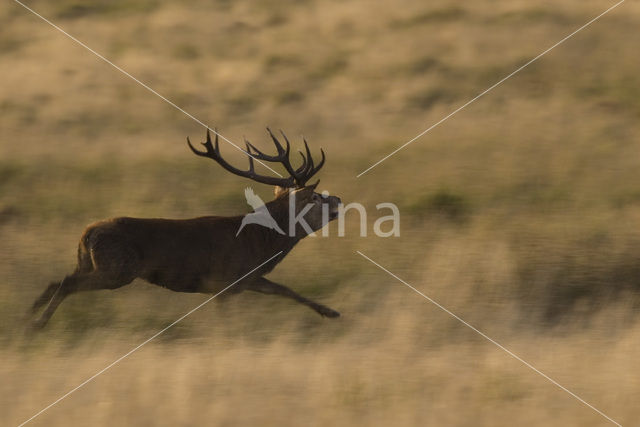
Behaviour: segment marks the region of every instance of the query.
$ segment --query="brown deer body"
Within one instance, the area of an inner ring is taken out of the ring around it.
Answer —
[[[218,293],[235,281],[247,275],[224,293],[237,293],[247,290],[284,296],[306,305],[325,317],[339,317],[338,312],[301,296],[290,289],[264,278],[309,232],[318,230],[337,216],[340,199],[333,196],[322,196],[314,191],[317,184],[306,186],[306,181],[322,167],[325,158],[315,167],[305,140],[307,154],[298,170],[292,168],[289,159],[290,146],[288,140],[285,149],[269,131],[278,151],[276,156],[266,155],[247,142],[250,167],[248,171],[241,171],[226,163],[219,154],[217,133],[214,147],[208,131],[204,152],[196,150],[189,144],[194,153],[214,160],[230,171],[258,182],[276,185],[276,198],[262,206],[280,228],[275,229],[254,223],[245,224],[245,216],[225,217],[209,216],[183,220],[164,219],[116,218],[97,222],[86,228],[79,242],[77,270],[60,281],[52,283],[34,302],[31,312],[35,314],[43,305],[48,304],[42,315],[33,324],[37,327],[44,326],[64,299],[70,294],[84,290],[115,289],[126,285],[139,278],[177,292]],[[286,179],[255,175],[252,158],[282,163],[290,174]],[[291,214],[303,219],[308,227],[299,222],[290,223]],[[275,258],[252,272],[256,268],[277,254]]]

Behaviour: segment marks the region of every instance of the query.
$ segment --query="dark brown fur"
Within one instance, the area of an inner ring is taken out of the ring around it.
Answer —
[[[301,296],[285,286],[273,282],[263,277],[275,267],[307,233],[298,225],[293,236],[283,235],[274,230],[255,224],[247,224],[236,237],[244,216],[224,217],[208,216],[183,220],[164,219],[116,218],[97,222],[88,226],[81,237],[78,249],[78,263],[75,271],[60,282],[54,282],[36,299],[30,312],[34,314],[46,304],[43,314],[33,324],[37,327],[44,326],[64,299],[75,292],[104,289],[117,289],[139,278],[177,292],[194,292],[216,294],[254,269],[257,269],[224,292],[237,293],[247,290],[284,296],[306,305],[325,317],[339,317],[338,312]],[[282,230],[289,231],[289,199],[295,193],[295,213],[308,204],[313,205],[304,218],[315,232],[327,222],[321,217],[322,205],[328,204],[333,219],[341,201],[336,196],[324,197],[314,191],[317,184],[300,188],[277,188],[277,197],[265,206]],[[255,268],[279,253],[277,257],[260,267]]]

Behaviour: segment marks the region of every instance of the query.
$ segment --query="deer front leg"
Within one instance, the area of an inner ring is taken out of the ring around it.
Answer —
[[[322,316],[332,318],[340,317],[340,313],[325,306],[303,297],[287,287],[273,282],[265,278],[262,277],[251,282],[245,289],[265,294],[269,294],[278,295],[290,298],[313,309]]]

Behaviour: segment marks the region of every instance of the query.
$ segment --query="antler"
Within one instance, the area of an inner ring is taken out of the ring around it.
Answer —
[[[219,148],[218,133],[216,132],[215,139],[213,143],[212,142],[209,129],[207,129],[207,136],[206,141],[202,143],[206,151],[199,151],[193,147],[187,136],[187,141],[190,148],[196,155],[209,158],[214,160],[227,170],[236,175],[248,178],[261,183],[288,188],[295,187],[303,187],[309,179],[319,171],[324,164],[325,160],[325,152],[321,149],[322,159],[318,165],[314,167],[314,162],[306,139],[303,138],[306,152],[306,156],[300,150],[299,152],[302,158],[302,165],[295,170],[292,165],[289,158],[290,150],[290,143],[285,134],[281,131],[286,143],[285,149],[268,127],[267,130],[276,147],[277,155],[268,155],[259,150],[252,144],[245,139],[246,149],[245,153],[249,156],[249,170],[240,170],[231,165],[222,158]],[[290,176],[286,177],[274,177],[259,175],[255,173],[253,159],[270,162],[277,162],[282,164]]]

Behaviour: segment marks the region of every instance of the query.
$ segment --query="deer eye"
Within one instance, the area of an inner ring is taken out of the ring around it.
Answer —
[[[316,202],[316,203],[321,201],[321,196],[319,194],[315,193],[313,193],[312,198],[313,201]]]

